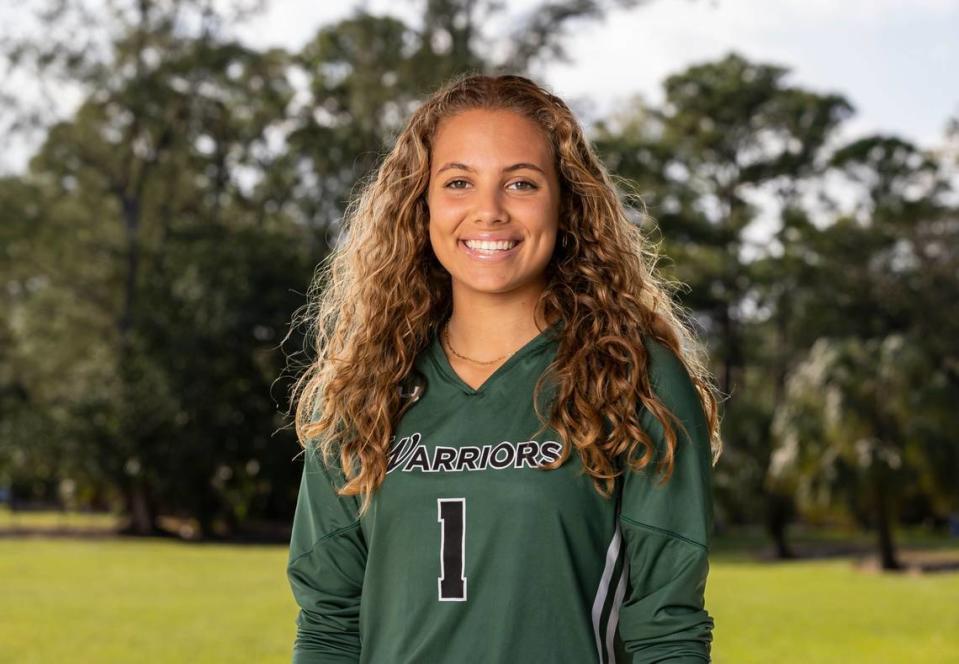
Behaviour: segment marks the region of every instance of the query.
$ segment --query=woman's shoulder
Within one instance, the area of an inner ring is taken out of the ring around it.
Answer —
[[[673,470],[669,479],[662,487],[659,483],[659,463],[666,451],[667,443],[663,423],[646,408],[642,408],[641,424],[654,443],[655,454],[651,463],[640,471],[626,473],[623,512],[629,522],[641,521],[704,547],[708,547],[711,516],[711,453],[708,427],[699,393],[683,362],[667,344],[648,335],[643,335],[648,354],[648,368],[652,390],[663,405],[678,421],[669,422],[677,440],[673,453]]]
[[[648,352],[648,371],[652,390],[663,405],[680,420],[696,449],[696,456],[702,465],[710,464],[711,453],[708,424],[701,396],[694,381],[684,363],[667,344],[647,334],[643,340]],[[643,423],[661,435],[661,423],[653,418],[651,413],[643,408]],[[684,434],[679,440],[688,440]],[[660,435],[660,447],[663,443]]]
[[[642,337],[644,346],[647,351],[647,369],[651,382],[655,388],[668,391],[672,395],[677,397],[688,396],[692,389],[692,395],[696,393],[694,384],[684,363],[669,346],[649,333],[644,333]]]

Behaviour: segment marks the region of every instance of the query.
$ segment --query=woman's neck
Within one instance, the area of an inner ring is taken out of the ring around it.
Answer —
[[[473,292],[465,293],[454,288],[453,301],[453,312],[443,333],[449,345],[459,354],[478,361],[492,361],[514,352],[539,334],[553,322],[535,318],[536,304],[542,290],[529,289],[524,293],[509,293],[505,294]]]

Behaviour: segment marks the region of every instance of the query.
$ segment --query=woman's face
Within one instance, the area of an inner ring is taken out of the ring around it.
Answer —
[[[545,270],[554,249],[558,227],[560,186],[547,141],[536,123],[512,111],[475,109],[462,112],[440,122],[433,140],[430,179],[427,194],[430,239],[434,253],[453,279],[454,287],[489,293],[504,293],[524,287],[541,287],[545,285]],[[498,243],[483,248],[483,241]]]

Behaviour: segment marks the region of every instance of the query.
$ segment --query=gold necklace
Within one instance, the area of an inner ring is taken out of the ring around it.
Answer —
[[[445,324],[443,330],[447,347],[453,354],[462,359],[479,364],[486,365],[494,364],[495,363],[508,358],[516,352],[515,350],[502,357],[489,361],[482,361],[471,358],[469,358],[458,353],[453,349],[449,341],[449,318]]]

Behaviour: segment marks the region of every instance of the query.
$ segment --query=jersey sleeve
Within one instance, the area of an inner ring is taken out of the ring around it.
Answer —
[[[652,388],[662,402],[687,427],[688,437],[674,422],[670,422],[677,436],[673,474],[664,486],[657,486],[660,476],[656,469],[657,457],[641,471],[627,470],[624,476],[619,521],[628,564],[627,587],[619,617],[620,634],[631,664],[689,664],[709,662],[714,621],[705,608],[704,595],[709,567],[708,557],[712,525],[712,464],[707,423],[694,385],[684,366],[669,348],[647,337]],[[657,456],[666,448],[661,422],[642,406],[641,425],[657,446]]]
[[[359,500],[358,496],[337,496],[333,482],[341,486],[344,480],[339,467],[332,470],[326,467],[319,453],[311,445],[304,453],[304,464],[291,533],[287,575],[298,609],[292,657],[292,664],[356,664],[360,657],[359,610],[368,549],[358,520]]]

